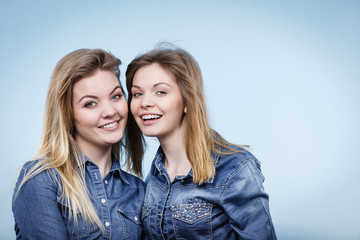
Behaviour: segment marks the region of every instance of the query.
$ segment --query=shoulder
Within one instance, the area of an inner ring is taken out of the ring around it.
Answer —
[[[13,204],[15,204],[15,199],[20,199],[20,201],[27,201],[30,199],[35,199],[40,200],[40,198],[55,198],[61,193],[61,189],[60,182],[57,178],[56,172],[54,169],[46,170],[42,170],[43,164],[38,160],[34,160],[26,162],[21,169],[15,186],[13,198]]]
[[[219,181],[223,183],[227,183],[231,179],[252,179],[257,178],[261,183],[263,180],[263,176],[261,172],[261,165],[257,158],[251,153],[245,149],[238,148],[239,152],[230,153],[224,154],[219,154],[216,159],[214,157],[216,171],[215,178]]]
[[[46,188],[50,187],[53,188],[57,188],[59,181],[57,171],[54,169],[44,169],[44,163],[40,160],[32,160],[24,163],[20,170],[16,185],[16,189],[20,188],[30,188],[35,190],[39,190],[42,188]]]
[[[250,152],[246,149],[237,147],[238,148],[233,148],[235,152],[230,152],[228,151],[221,154],[215,154],[214,156],[214,160],[217,168],[223,165],[229,165],[233,168],[237,168],[243,166],[241,165],[247,164],[251,165],[261,170],[261,164],[259,160]]]
[[[51,176],[55,176],[58,175],[57,170],[52,168],[50,169],[45,169],[45,162],[40,160],[32,160],[24,163],[20,170],[19,177],[19,179],[25,177],[25,176],[30,174],[31,178],[28,179],[36,179],[38,181],[42,179],[48,179],[53,177]]]

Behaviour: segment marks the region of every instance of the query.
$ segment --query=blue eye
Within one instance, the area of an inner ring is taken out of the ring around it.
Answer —
[[[137,93],[133,93],[132,96],[135,97],[139,97],[143,94],[139,92],[135,92]]]
[[[119,99],[123,96],[121,94],[117,94],[112,97],[114,99]]]
[[[86,108],[87,108],[95,106],[97,104],[94,102],[89,102],[84,105]]]
[[[168,92],[164,91],[158,91],[157,90],[156,95],[164,95]]]

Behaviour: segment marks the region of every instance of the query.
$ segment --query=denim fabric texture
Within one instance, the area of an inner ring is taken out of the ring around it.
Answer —
[[[68,207],[61,198],[62,188],[59,182],[59,176],[56,170],[52,170],[54,174],[49,171],[44,171],[27,181],[20,190],[19,195],[13,197],[13,210],[15,221],[15,225],[16,239],[142,239],[143,233],[140,219],[141,209],[143,203],[145,191],[145,185],[142,180],[120,169],[120,165],[118,161],[113,159],[111,170],[103,180],[101,177],[99,168],[87,158],[85,158],[85,176],[89,194],[96,211],[105,228],[105,234],[97,227],[85,222],[81,215],[78,215],[78,224],[76,225],[73,220],[68,218]],[[21,171],[16,186],[15,193],[24,175],[37,161],[30,161],[25,163]]]
[[[262,186],[264,179],[260,167],[260,163],[249,151],[221,156],[213,153],[216,169],[215,177],[208,182],[200,185],[193,183],[192,171],[186,176],[177,176],[171,183],[164,166],[164,153],[160,147],[153,161],[152,166],[146,181],[147,186],[144,204],[142,210],[141,219],[145,233],[147,239],[214,239],[218,240],[247,239],[263,240],[268,239],[277,239],[269,210],[269,199]]]

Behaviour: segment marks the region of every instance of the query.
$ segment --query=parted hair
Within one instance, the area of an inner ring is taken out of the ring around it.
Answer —
[[[62,197],[69,209],[69,218],[74,218],[76,223],[79,212],[88,222],[98,226],[104,232],[104,228],[97,214],[88,194],[85,179],[85,174],[84,157],[76,145],[74,137],[76,134],[76,130],[74,126],[72,103],[73,87],[76,82],[86,77],[93,75],[98,70],[110,71],[119,79],[120,73],[119,66],[122,62],[109,52],[99,49],[80,49],[72,52],[63,57],[57,64],[52,74],[49,85],[45,108],[44,121],[42,134],[38,150],[34,158],[40,160],[37,164],[27,172],[19,186],[18,192],[26,181],[43,171],[48,170],[52,173],[56,170],[60,178],[60,183],[62,187]],[[120,142],[112,145],[112,152],[120,161],[120,153],[124,144]],[[56,175],[52,176],[57,180]]]
[[[184,118],[186,128],[184,136],[185,140],[185,150],[193,171],[193,181],[200,184],[208,181],[215,176],[215,164],[211,154],[214,152],[224,154],[230,154],[241,151],[235,145],[228,142],[212,129],[209,124],[205,100],[203,82],[202,76],[199,65],[192,55],[183,49],[167,45],[164,47],[161,45],[152,50],[135,58],[128,66],[126,72],[126,86],[129,93],[128,101],[129,109],[129,114],[126,134],[126,138],[129,143],[128,152],[129,163],[140,165],[142,161],[146,144],[144,137],[136,123],[134,118],[130,110],[130,106],[132,98],[131,91],[134,76],[139,69],[145,66],[157,63],[165,70],[174,76],[179,87],[187,110]]]

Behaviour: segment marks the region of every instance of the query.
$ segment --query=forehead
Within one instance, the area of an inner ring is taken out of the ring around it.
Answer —
[[[133,79],[133,85],[151,85],[156,84],[162,82],[167,83],[172,85],[176,84],[177,85],[174,75],[165,69],[160,65],[156,63],[153,63],[153,64],[145,66],[136,71],[136,72]]]
[[[109,71],[97,70],[93,75],[86,77],[83,78],[74,83],[73,90],[74,97],[75,95],[84,94],[97,94],[106,93],[113,90],[114,88],[115,87],[120,85],[119,81],[117,77],[113,72]]]

